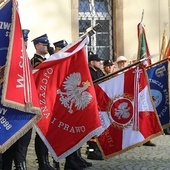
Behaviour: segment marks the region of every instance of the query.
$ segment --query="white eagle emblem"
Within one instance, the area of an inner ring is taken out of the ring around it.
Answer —
[[[60,98],[61,104],[65,107],[69,109],[68,111],[69,113],[73,113],[73,108],[72,110],[73,105],[78,110],[82,110],[86,107],[87,107],[90,102],[92,98],[92,96],[89,92],[85,91],[90,85],[90,83],[89,81],[83,82],[81,82],[81,74],[79,73],[73,73],[71,74],[65,78],[65,80],[63,83],[64,89],[67,91],[63,92],[59,89],[57,90],[57,94],[61,95],[60,96]]]
[[[124,118],[128,118],[130,116],[129,109],[130,111],[130,107],[128,107],[128,103],[124,102],[122,103],[120,103],[117,110],[117,108],[115,108],[115,116],[117,116],[119,120],[120,119],[122,118],[120,117]]]

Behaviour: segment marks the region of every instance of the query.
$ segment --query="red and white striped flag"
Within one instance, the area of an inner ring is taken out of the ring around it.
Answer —
[[[158,117],[151,99],[147,80],[144,68],[142,66],[138,66],[129,70],[121,74],[106,80],[94,86],[95,87],[98,103],[100,110],[100,115],[103,128],[104,132],[98,137],[98,143],[105,158],[107,158],[121,153],[133,147],[143,143],[158,135],[162,134],[162,129]]]

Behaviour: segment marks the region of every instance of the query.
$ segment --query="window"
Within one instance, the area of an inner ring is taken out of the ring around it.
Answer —
[[[79,35],[81,35],[86,32],[86,30],[88,27],[96,25],[98,22],[102,27],[98,30],[95,32],[97,33],[90,37],[90,42],[88,45],[88,50],[98,54],[103,60],[112,58],[113,56],[113,43],[112,38],[113,40],[112,31],[113,33],[112,18],[113,18],[112,13],[113,15],[112,8],[113,10],[112,0],[79,0]]]

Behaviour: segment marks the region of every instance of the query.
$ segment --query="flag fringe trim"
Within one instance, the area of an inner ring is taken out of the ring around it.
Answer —
[[[170,123],[163,125],[162,128],[165,129],[170,127]]]
[[[169,97],[170,95],[170,85],[169,87],[170,83],[170,79],[169,76],[170,70],[170,66],[169,61],[170,63],[170,58],[166,58],[153,64],[147,67],[146,66],[146,70],[151,67],[154,66],[158,66],[156,65],[161,64],[167,61],[168,61],[168,87]],[[169,127],[170,127],[170,121],[169,123],[162,126],[160,122],[159,120],[159,122],[163,129],[165,129]],[[150,97],[151,95],[151,91],[149,83],[147,83],[148,85],[149,91]],[[155,112],[157,113],[155,106],[154,108]],[[154,106],[154,103],[152,99],[151,101]],[[147,73],[145,73],[147,77],[148,80],[148,76]],[[157,119],[159,119],[158,114],[157,115]],[[170,109],[170,104],[169,106],[169,111]],[[170,118],[170,114],[169,112],[169,116]]]
[[[85,143],[93,137],[97,135],[95,134],[101,134],[103,130],[103,128],[101,127],[99,127],[92,131],[82,139],[75,145],[71,148],[59,156],[56,155],[56,154],[49,143],[46,139],[44,135],[42,134],[40,128],[39,130],[38,126],[35,125],[34,127],[36,131],[44,142],[51,154],[55,161],[58,161],[66,157],[72,153],[77,150],[81,147],[82,147],[84,143]]]
[[[34,118],[33,118],[24,126],[19,130],[18,130],[16,134],[14,135],[7,141],[2,145],[0,145],[0,153],[3,153],[11,146],[19,139],[24,135],[34,126],[35,122],[37,122],[38,119],[39,121],[39,116],[37,115],[35,115]]]
[[[5,0],[1,2],[0,5],[0,11],[7,3],[11,0]]]
[[[162,127],[158,114],[154,104],[154,100],[153,102],[152,97],[149,81],[148,80],[149,80],[148,75],[146,71],[146,69],[144,69],[144,73],[146,78],[147,78],[147,82],[146,81],[147,86],[150,99],[150,100],[152,104],[153,109],[158,123],[160,127],[161,128],[162,128]],[[161,129],[161,130],[162,130],[163,129]],[[163,131],[162,132],[163,134]]]
[[[128,151],[135,148],[136,147],[142,146],[143,144],[149,141],[154,138],[159,136],[163,134],[162,132],[157,132],[159,133],[154,134],[147,138],[143,141],[136,144],[130,146],[124,149],[122,149],[122,150],[106,156],[105,154],[104,156],[104,153],[100,145],[98,140],[97,139],[97,143],[101,152],[103,156],[104,160],[106,160],[112,157],[119,155]]]

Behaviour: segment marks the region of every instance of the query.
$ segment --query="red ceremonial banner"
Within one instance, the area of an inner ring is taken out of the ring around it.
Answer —
[[[14,6],[13,7],[13,16],[12,20],[13,20],[10,33],[10,40],[8,49],[7,60],[5,67],[4,81],[3,85],[2,96],[2,104],[5,106],[13,108],[18,110],[25,111],[32,113],[35,113],[40,114],[40,110],[38,101],[38,97],[34,80],[29,60],[24,43],[21,27],[19,15],[17,9],[16,3],[17,2],[13,1]]]
[[[44,62],[37,67],[34,75],[36,83],[39,96],[39,101],[40,107],[42,111],[42,116],[41,120],[37,123],[37,127],[36,129],[39,134],[52,154],[55,160],[59,160],[67,156],[79,148],[92,137],[97,135],[101,133],[101,125],[97,105],[96,96],[93,84],[89,70],[87,62],[86,55],[85,46],[87,42],[87,38],[76,43],[67,50],[67,52],[60,51],[50,57],[50,59]]]

